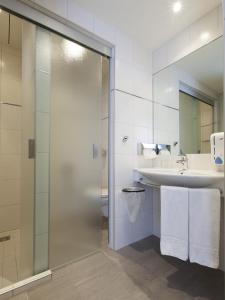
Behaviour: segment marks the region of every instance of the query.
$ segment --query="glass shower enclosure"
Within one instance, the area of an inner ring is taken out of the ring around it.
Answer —
[[[100,226],[101,220],[100,199],[102,175],[102,124],[101,119],[102,101],[102,68],[104,56],[64,37],[22,19],[3,10],[0,14],[0,37],[2,45],[0,49],[1,56],[0,95],[0,130],[1,134],[0,153],[1,172],[0,183],[0,259],[4,270],[0,274],[0,288],[46,270],[55,268],[84,257],[100,248],[101,233]],[[6,35],[11,31],[10,40]],[[12,256],[3,254],[13,252]]]

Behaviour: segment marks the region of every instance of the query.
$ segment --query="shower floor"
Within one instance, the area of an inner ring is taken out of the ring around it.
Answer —
[[[19,267],[19,252],[20,246],[19,248],[20,240],[20,231],[18,230],[14,230],[12,231],[0,233],[0,238],[6,236],[10,235],[10,240],[2,242],[0,242],[0,288],[2,288],[7,286],[13,283],[18,281]]]
[[[153,236],[114,252],[106,246],[98,253],[90,256],[78,262],[69,265],[53,272],[53,276],[52,280],[33,289],[11,299],[16,300],[88,300],[163,300],[224,300],[224,274],[222,271],[210,269],[186,262],[170,257],[165,257],[160,254],[159,239]]]

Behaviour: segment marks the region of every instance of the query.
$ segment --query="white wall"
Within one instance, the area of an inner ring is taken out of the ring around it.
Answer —
[[[117,249],[152,234],[151,201],[151,192],[142,204],[142,208],[136,221],[133,225],[129,220],[126,206],[123,200],[121,190],[122,188],[133,184],[132,174],[133,168],[143,164],[143,160],[138,158],[136,149],[137,141],[153,142],[152,102],[152,61],[151,52],[129,37],[115,28],[103,22],[90,13],[75,4],[73,0],[35,0],[29,2],[34,2],[39,5],[87,30],[88,32],[109,42],[115,46],[115,55],[113,59],[115,63],[115,71],[111,93],[115,108],[115,119],[112,124],[115,130],[115,146],[114,151],[115,185],[113,190],[115,197],[113,205],[114,233],[112,246]],[[128,142],[124,145],[121,138],[125,135],[129,136]]]
[[[158,49],[153,52],[153,74],[161,70],[171,64],[175,62],[194,51],[208,43],[217,38],[223,34],[223,20],[222,5],[219,6],[191,25],[175,37],[163,45]],[[210,33],[209,34],[209,38],[205,40],[201,40],[201,35],[206,32]]]

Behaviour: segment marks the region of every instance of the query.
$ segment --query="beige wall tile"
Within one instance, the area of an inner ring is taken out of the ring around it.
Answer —
[[[16,130],[9,130],[3,129],[5,130],[0,130],[0,153],[3,154],[20,154],[21,152],[21,132]]]
[[[5,179],[19,179],[21,176],[21,159],[20,155],[1,155],[0,158],[0,178]]]
[[[15,49],[11,47],[3,47],[2,50],[2,57],[3,65],[2,72],[2,76],[9,75],[16,79],[17,81],[21,80],[21,54]]]
[[[18,204],[20,203],[21,191],[21,184],[20,180],[16,180],[0,180],[0,207],[4,205]]]
[[[20,130],[21,128],[21,124],[22,120],[21,119],[21,107],[13,106],[12,105],[0,104],[0,110],[1,114],[0,121],[0,128],[3,129]]]
[[[1,100],[4,102],[6,102],[19,105],[21,104],[21,81],[19,81],[12,76],[10,75],[3,75],[1,81]]]
[[[13,205],[9,206],[6,206],[1,208],[0,211],[0,232],[2,232],[12,230],[18,228],[19,228],[20,222],[20,209],[19,205]]]

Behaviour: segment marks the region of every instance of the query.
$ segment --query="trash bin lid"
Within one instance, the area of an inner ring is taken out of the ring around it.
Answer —
[[[128,188],[123,188],[122,190],[123,192],[132,193],[132,192],[135,193],[141,192],[145,192],[145,189],[141,187],[126,187]]]

